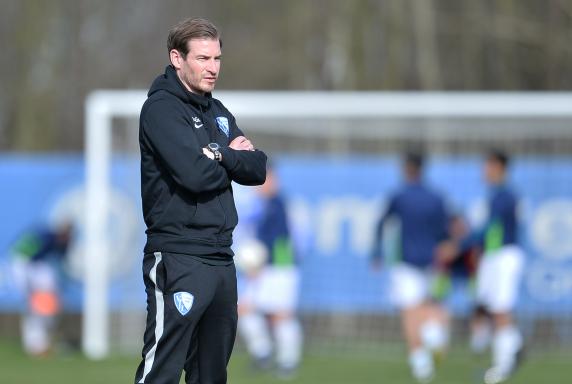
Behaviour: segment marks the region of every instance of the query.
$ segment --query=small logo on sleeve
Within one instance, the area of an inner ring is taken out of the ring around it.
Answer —
[[[185,316],[191,309],[194,301],[194,296],[191,294],[187,292],[178,292],[174,294],[174,302],[177,309],[181,314],[181,315]]]
[[[229,123],[227,118],[225,117],[216,117],[216,121],[219,129],[228,137],[229,137],[230,133]]]

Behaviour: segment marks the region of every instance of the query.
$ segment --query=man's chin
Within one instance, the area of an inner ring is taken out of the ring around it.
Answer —
[[[201,91],[205,93],[209,93],[213,91],[215,87],[215,84],[210,84],[201,87]]]

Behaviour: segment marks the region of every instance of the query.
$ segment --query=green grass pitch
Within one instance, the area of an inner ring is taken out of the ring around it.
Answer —
[[[0,341],[0,382],[8,384],[68,383],[97,384],[132,383],[134,371],[138,362],[136,358],[116,357],[100,362],[90,362],[77,353],[43,359],[30,359],[23,354],[17,344],[13,342]],[[388,359],[389,354],[385,353],[379,359],[374,356],[356,357],[336,355],[328,356],[323,353],[306,356],[297,378],[288,382],[294,384],[315,384],[319,383],[342,384],[386,383],[391,384],[412,383],[404,357],[400,355]],[[572,359],[570,354],[551,355],[544,354],[529,358],[526,363],[509,382],[516,384],[559,384],[572,383]],[[474,358],[461,348],[452,351],[439,367],[438,375],[433,382],[437,384],[468,384],[482,382],[478,380],[487,360]],[[284,382],[275,379],[269,374],[259,375],[250,371],[247,357],[242,352],[236,352],[233,356],[229,369],[229,384],[270,384]]]

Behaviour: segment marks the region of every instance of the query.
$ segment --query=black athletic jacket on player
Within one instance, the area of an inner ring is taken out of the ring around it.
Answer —
[[[140,119],[139,139],[141,152],[141,174],[143,213],[146,226],[147,241],[144,253],[160,251],[195,255],[207,257],[231,257],[232,232],[238,221],[230,181],[245,185],[260,185],[266,180],[266,155],[260,151],[236,151],[227,146],[235,137],[243,135],[237,126],[233,115],[217,100],[208,95],[202,96],[187,91],[179,79],[173,67],[167,66],[165,74],[155,78],[142,109]],[[206,157],[201,150],[211,142],[217,142],[221,147],[222,159],[220,163]]]

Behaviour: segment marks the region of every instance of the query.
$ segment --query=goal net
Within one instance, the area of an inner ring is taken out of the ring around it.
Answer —
[[[368,259],[377,220],[388,198],[400,185],[400,155],[407,150],[421,148],[428,156],[426,180],[442,194],[453,208],[476,227],[481,219],[485,190],[481,174],[483,152],[492,147],[504,149],[513,156],[510,181],[521,197],[522,243],[528,257],[518,307],[518,319],[528,340],[542,349],[572,348],[572,236],[572,93],[432,93],[216,92],[216,96],[235,114],[239,127],[262,149],[269,154],[277,170],[288,203],[293,232],[299,238],[302,280],[300,307],[308,348],[349,353],[393,352],[402,346],[397,313],[388,296],[388,269],[373,273]],[[138,116],[146,93],[142,91],[96,91],[86,101],[86,203],[83,348],[89,357],[100,358],[115,350],[132,352],[140,350],[145,318],[145,300],[141,269],[144,228],[140,211],[138,131]],[[472,304],[467,288],[459,285],[445,302],[456,320],[453,339],[465,343],[463,329]],[[387,235],[386,248],[391,248],[391,235]]]

